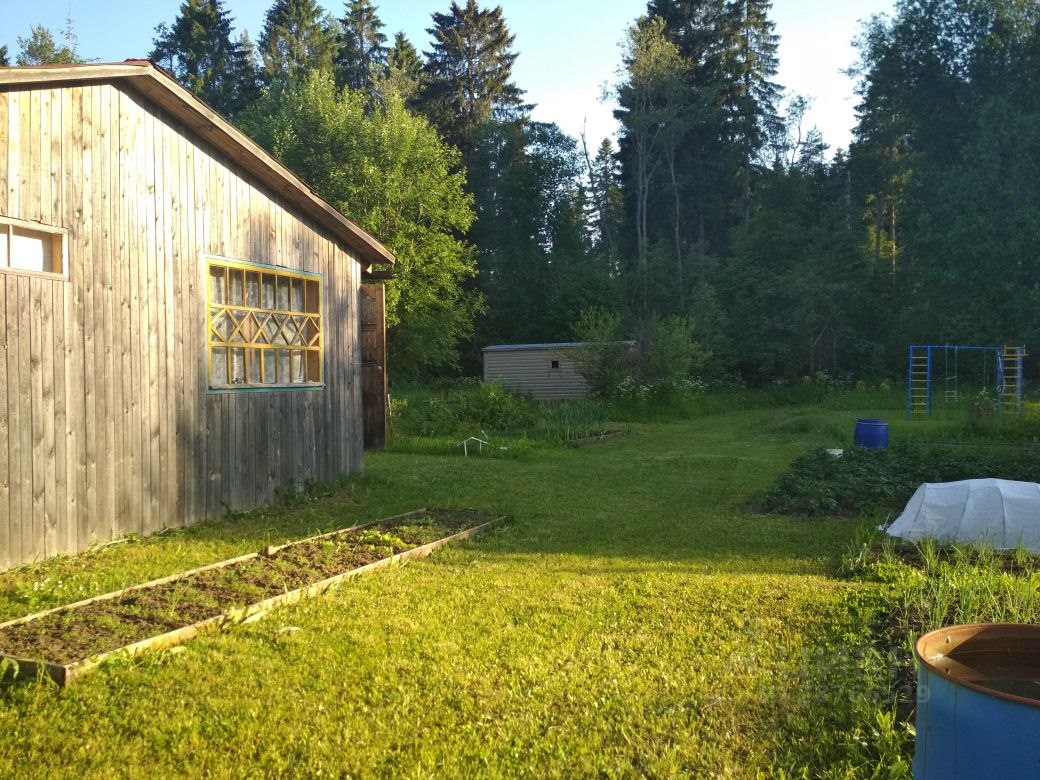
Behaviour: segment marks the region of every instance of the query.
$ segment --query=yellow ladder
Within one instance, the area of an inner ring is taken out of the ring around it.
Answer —
[[[912,415],[927,416],[930,412],[930,368],[931,350],[927,347],[912,349],[910,365],[910,411]]]
[[[1005,345],[1002,356],[1003,364],[1003,389],[1001,401],[1006,410],[1012,410],[1016,413],[1021,413],[1023,398],[1023,373],[1024,359],[1026,355],[1025,348],[1020,346],[1009,346]]]

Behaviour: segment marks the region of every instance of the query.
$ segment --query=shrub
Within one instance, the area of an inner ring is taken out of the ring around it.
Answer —
[[[1040,460],[1035,453],[1011,449],[980,451],[975,449],[908,443],[885,450],[879,450],[856,447],[846,450],[841,457],[834,457],[823,450],[810,452],[794,461],[773,486],[758,496],[753,505],[762,511],[799,516],[856,516],[900,511],[920,484],[927,482],[942,482],[989,476],[1024,481],[1040,481]]]
[[[689,318],[673,316],[659,318],[655,315],[638,324],[639,336],[636,350],[624,348],[622,320],[619,314],[598,309],[584,310],[576,327],[577,336],[586,345],[576,353],[576,364],[596,397],[626,400],[646,400],[671,395],[696,395],[707,389],[696,377],[710,356],[702,350],[695,340],[693,323]]]
[[[406,389],[403,396],[392,401],[392,426],[395,433],[414,436],[451,436],[463,434],[469,435],[481,430],[500,432],[524,432],[534,427],[538,419],[538,403],[529,397],[509,391],[497,384],[486,384],[473,379],[440,383],[429,393]]]

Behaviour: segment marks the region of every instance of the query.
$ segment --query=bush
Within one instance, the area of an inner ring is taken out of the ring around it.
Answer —
[[[499,436],[528,437],[554,442],[601,435],[608,430],[606,405],[594,399],[576,401],[540,402],[528,396],[508,390],[497,384],[486,384],[473,379],[440,382],[429,389],[415,387],[407,388],[391,401],[391,429],[396,436],[447,439],[438,443],[437,447],[451,449],[458,440],[482,433]]]
[[[694,327],[690,318],[671,316],[662,319],[654,315],[639,325],[640,336],[635,350],[624,347],[621,315],[616,313],[592,309],[583,311],[576,328],[577,337],[586,345],[576,353],[576,364],[596,397],[626,401],[699,394],[707,388],[696,377],[710,356],[702,350],[694,339]]]
[[[441,436],[470,435],[481,430],[492,432],[525,432],[534,427],[539,417],[538,403],[529,397],[509,391],[497,384],[485,384],[475,379],[441,383],[428,393],[415,389],[405,390],[402,397],[393,401],[391,420],[394,433],[413,436]]]
[[[857,516],[900,511],[920,484],[927,482],[942,482],[984,477],[1040,482],[1040,459],[1036,453],[1011,449],[983,451],[907,442],[883,451],[858,447],[847,449],[841,457],[833,457],[824,450],[810,452],[794,461],[773,486],[758,496],[754,504],[755,508],[766,512],[799,516]]]

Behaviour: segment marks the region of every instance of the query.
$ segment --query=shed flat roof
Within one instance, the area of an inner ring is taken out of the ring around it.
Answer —
[[[591,344],[588,342],[566,342],[562,343],[542,343],[520,344],[491,345],[482,349],[482,352],[497,352],[520,351],[568,349],[585,347]],[[607,342],[600,345],[615,346],[636,346],[636,341],[619,341],[615,342]]]
[[[28,66],[0,68],[0,92],[60,83],[81,84],[101,82],[117,83],[133,90],[164,110],[201,138],[223,153],[355,252],[364,266],[394,264],[395,256],[377,240],[342,214],[299,177],[205,103],[178,83],[173,75],[149,60],[128,60],[121,63]]]

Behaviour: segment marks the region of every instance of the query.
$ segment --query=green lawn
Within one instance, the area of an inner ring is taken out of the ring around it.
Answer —
[[[512,522],[472,542],[347,585],[334,593],[136,662],[116,661],[60,692],[48,684],[22,683],[0,689],[0,775],[216,775],[329,774],[414,776],[769,775],[806,768],[810,774],[870,774],[872,743],[858,731],[877,696],[884,663],[866,656],[865,611],[876,586],[837,579],[838,560],[865,523],[770,518],[746,514],[742,505],[810,444],[848,445],[855,413],[778,409],[718,415],[679,423],[632,425],[627,439],[587,447],[537,450],[512,459],[369,453],[366,474],[335,493],[285,510],[234,518],[0,576],[0,618],[8,618],[303,535],[426,505],[469,507],[509,513]]]

